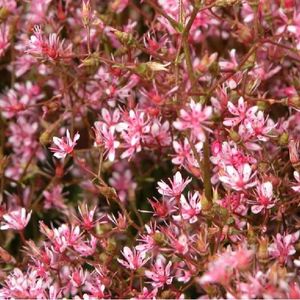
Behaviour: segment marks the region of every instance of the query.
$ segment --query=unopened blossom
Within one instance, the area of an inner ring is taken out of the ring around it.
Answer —
[[[126,260],[120,259],[119,258],[117,259],[120,264],[127,268],[131,270],[136,270],[144,265],[150,258],[151,257],[146,258],[147,254],[145,251],[140,251],[134,248],[132,251],[129,247],[125,246],[123,249],[122,254]]]
[[[252,171],[251,166],[246,163],[241,165],[236,168],[230,165],[225,167],[224,173],[223,174],[219,176],[219,180],[232,189],[238,191],[244,190],[249,188],[255,186],[256,182],[254,181],[255,171],[253,174]]]
[[[172,199],[177,197],[181,196],[182,193],[186,186],[190,183],[192,179],[187,178],[189,179],[184,180],[180,172],[176,172],[176,173],[173,178],[173,181],[170,179],[169,178],[170,186],[163,181],[159,181],[158,184],[158,191],[161,195],[169,197]]]
[[[191,224],[192,224],[198,221],[197,215],[199,215],[201,210],[200,194],[197,192],[193,193],[189,193],[188,196],[188,201],[184,195],[181,195],[180,200],[179,215],[175,216],[172,217],[176,220],[182,220],[180,219],[187,220]]]
[[[296,253],[295,244],[298,241],[300,233],[298,230],[296,233],[290,234],[281,235],[279,232],[274,239],[274,242],[269,246],[268,250],[270,254],[273,258],[277,259],[280,264],[285,264],[287,261],[289,256],[290,256]]]
[[[77,133],[75,134],[73,139],[71,138],[69,130],[67,130],[66,133],[66,137],[59,138],[57,137],[53,137],[53,144],[54,142],[55,146],[49,148],[53,153],[54,151],[54,157],[58,158],[59,159],[65,158],[67,155],[72,153],[80,137],[79,133]]]
[[[0,27],[0,57],[4,56],[4,55],[6,51],[9,47],[10,46],[9,31],[9,26],[6,24],[1,24]]]
[[[272,183],[268,181],[258,185],[257,190],[257,195],[256,200],[254,205],[252,205],[251,210],[254,214],[260,213],[263,210],[269,209],[273,207],[275,204],[274,202],[273,187]]]
[[[199,141],[205,141],[205,130],[210,131],[209,126],[208,128],[209,122],[210,117],[211,119],[212,113],[212,107],[208,106],[204,107],[200,103],[196,103],[192,99],[187,106],[188,107],[180,109],[179,117],[173,124],[174,127],[179,130],[182,131],[190,129],[192,136],[196,138]]]
[[[27,213],[25,208],[18,208],[8,213],[7,213],[2,216],[3,220],[1,224],[0,229],[3,230],[11,229],[20,231],[24,229],[27,225],[31,217],[32,212]]]
[[[159,255],[156,259],[156,260],[151,269],[152,270],[146,270],[145,272],[145,276],[150,279],[151,279],[151,283],[154,288],[159,288],[164,286],[165,284],[170,285],[172,282],[173,278],[171,275],[171,269],[172,263],[170,260],[167,264],[165,257],[161,255]]]

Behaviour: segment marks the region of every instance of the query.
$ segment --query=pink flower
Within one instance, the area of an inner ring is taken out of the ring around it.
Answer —
[[[34,34],[30,38],[28,43],[26,52],[32,55],[39,57],[44,57],[53,60],[61,58],[68,58],[72,51],[72,45],[65,47],[64,44],[64,40],[60,41],[60,40],[56,33],[51,33],[48,38],[49,39],[44,38],[43,34],[40,27],[36,25],[34,28]]]
[[[296,253],[296,249],[294,248],[294,244],[298,241],[300,232],[298,231],[292,234],[282,235],[279,232],[274,239],[274,243],[270,245],[268,249],[270,254],[272,257],[277,259],[280,264],[284,264],[288,261],[288,256],[290,256]]]
[[[121,201],[124,202],[129,198],[127,197],[136,191],[137,185],[133,180],[133,176],[131,171],[128,167],[128,169],[124,168],[124,169],[113,171],[112,176],[109,180],[110,185],[115,188]]]
[[[252,171],[251,166],[246,163],[241,165],[236,168],[232,166],[226,166],[224,172],[225,173],[220,176],[219,175],[219,180],[225,184],[227,186],[237,191],[241,191],[248,188],[253,187],[256,183],[255,181],[251,181],[255,175],[257,173],[253,173],[251,176]]]
[[[150,270],[146,270],[144,275],[153,281],[151,283],[153,287],[158,288],[162,287],[166,284],[169,285],[172,283],[173,277],[170,276],[172,263],[170,260],[166,265],[166,259],[162,255],[158,255],[156,259],[155,263],[152,267],[150,272]]]
[[[10,45],[9,36],[9,26],[6,25],[8,24],[1,24],[0,27],[0,57],[4,56],[4,55],[6,51]]]
[[[114,126],[108,127],[105,123],[95,122],[95,134],[96,138],[95,145],[104,147],[106,153],[109,160],[110,161],[114,161],[115,159],[115,150],[120,146],[120,142],[116,140],[115,133],[115,128]]]
[[[4,219],[3,223],[1,223],[0,229],[3,230],[11,229],[20,231],[24,229],[27,225],[31,217],[32,212],[30,211],[26,216],[26,209],[24,208],[19,208],[17,209],[12,211],[6,214],[4,214],[2,218]]]
[[[254,106],[249,109],[247,109],[247,105],[244,101],[243,97],[240,97],[238,101],[238,105],[236,106],[231,102],[230,101],[227,103],[227,107],[230,113],[236,117],[230,118],[225,118],[224,122],[222,123],[226,126],[230,126],[233,127],[237,125],[241,122],[246,118],[246,115],[251,115],[255,113],[255,112],[258,108],[255,106]]]
[[[176,172],[176,173],[173,178],[173,182],[170,178],[169,181],[171,186],[168,185],[163,181],[158,182],[158,191],[161,195],[171,197],[171,199],[174,198],[181,196],[181,194],[185,188],[191,181],[193,179],[189,179],[183,180],[182,176],[180,172]]]
[[[253,251],[248,249],[244,247],[239,247],[236,251],[232,251],[229,247],[225,252],[221,254],[213,261],[208,264],[208,269],[203,276],[199,279],[199,283],[202,285],[209,283],[218,283],[224,285],[222,286],[227,286],[235,270],[238,269],[242,270],[248,267],[250,263],[253,256]]]
[[[181,194],[180,201],[179,215],[173,217],[176,221],[181,220],[181,218],[188,221],[191,224],[197,222],[197,215],[200,213],[201,209],[201,203],[199,198],[200,196],[198,192],[196,192],[193,194],[189,193],[188,196],[188,201],[187,201],[185,196]]]
[[[96,226],[96,223],[101,219],[99,218],[95,218],[96,205],[93,209],[89,209],[87,205],[88,204],[83,205],[79,206],[78,209],[80,216],[81,217],[79,221],[80,225],[86,230],[90,230]]]
[[[66,224],[62,224],[59,228],[55,228],[50,234],[53,235],[52,241],[53,245],[53,250],[58,253],[63,253],[67,248],[68,247],[73,246],[77,243],[79,238],[80,238],[80,230],[79,226],[69,226]]]
[[[78,239],[76,243],[73,246],[74,249],[83,257],[87,257],[92,255],[95,253],[97,244],[97,239],[93,236],[91,236],[90,240],[84,241],[83,241],[80,239]]]
[[[151,257],[146,258],[146,252],[144,251],[140,251],[134,248],[132,251],[129,247],[125,246],[123,249],[122,253],[126,260],[127,261],[117,258],[118,262],[127,268],[132,270],[136,270],[144,265],[150,258]]]
[[[64,202],[63,193],[63,187],[59,185],[55,185],[50,191],[44,191],[43,194],[45,198],[44,203],[44,207],[45,209],[49,209],[53,208],[60,209],[64,210],[67,207]]]
[[[292,189],[297,192],[300,192],[300,175],[298,171],[294,171],[293,175],[297,182],[296,185],[292,186]]]
[[[180,110],[179,118],[172,124],[177,130],[183,131],[187,129],[191,129],[192,136],[200,141],[205,141],[205,134],[204,130],[210,131],[210,129],[206,126],[209,125],[209,120],[212,114],[212,107],[208,106],[203,108],[202,104],[193,102],[195,100],[191,100],[187,107],[187,108]]]
[[[81,266],[78,268],[76,268],[71,272],[70,279],[72,285],[77,288],[82,286],[85,282],[88,276],[88,272],[86,270],[84,271]]]
[[[251,207],[251,211],[255,214],[257,214],[264,210],[271,208],[275,205],[273,198],[273,186],[271,182],[264,182],[266,183],[259,184],[257,188],[257,193],[256,204]]]
[[[172,159],[172,163],[176,165],[179,165],[184,167],[188,170],[193,167],[195,167],[199,168],[198,162],[195,158],[189,142],[187,138],[185,138],[183,142],[177,141],[173,141],[173,147],[176,153]],[[203,147],[203,143],[201,141],[194,145],[200,157],[202,157],[202,155],[201,151]]]
[[[39,277],[36,271],[29,268],[24,274],[19,268],[15,268],[8,276],[5,281],[4,286],[0,291],[0,298],[3,299],[43,299],[47,298],[46,293],[46,288],[50,285],[43,278]]]
[[[49,148],[53,153],[54,151],[54,157],[59,158],[57,159],[65,158],[67,155],[72,153],[80,137],[79,133],[76,133],[73,139],[73,141],[70,136],[69,130],[67,130],[66,135],[66,137],[59,138],[57,137],[53,137],[53,142],[56,146]]]

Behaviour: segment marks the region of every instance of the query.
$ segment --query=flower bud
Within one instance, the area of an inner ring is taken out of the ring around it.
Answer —
[[[241,141],[241,137],[240,136],[236,131],[232,130],[230,130],[229,133],[230,137],[234,142],[239,143]]]
[[[110,238],[108,241],[108,243],[106,249],[106,250],[109,255],[113,255],[113,254],[116,250],[117,249],[117,245],[115,239]]]
[[[154,234],[154,238],[153,236],[155,242],[159,245],[163,245],[166,239],[165,235],[163,233],[159,232],[155,232]]]
[[[97,52],[95,52],[93,53],[83,60],[82,61],[81,65],[80,66],[80,67],[84,66],[85,67],[98,67],[100,62],[99,53]]]
[[[208,201],[205,195],[206,194],[202,194],[200,201],[201,203],[202,211],[204,214],[210,212],[212,205],[210,201]]]
[[[120,30],[115,30],[114,33],[119,40],[123,45],[130,46],[135,45],[137,43],[132,34],[126,32],[118,31]]]
[[[281,134],[278,139],[278,144],[281,146],[286,146],[289,142],[289,136],[287,132],[285,132]]]
[[[268,263],[269,257],[268,246],[269,242],[267,237],[262,237],[259,241],[259,245],[257,254],[257,258],[259,262],[260,263],[264,265]]]
[[[0,7],[0,24],[5,21],[6,21],[7,17],[8,19],[9,14],[9,11],[5,6],[1,6],[3,7]]]
[[[0,152],[0,175],[1,177],[4,173],[4,171],[6,167],[8,164],[8,158],[9,157],[5,156]]]
[[[290,97],[287,99],[287,105],[290,106],[294,107],[296,109],[300,109],[300,97],[297,95]]]
[[[84,26],[87,27],[89,25],[91,17],[91,10],[90,1],[88,0],[83,0],[82,3],[82,21]]]
[[[265,101],[257,101],[256,106],[257,104],[258,109],[262,111],[266,110],[266,109],[268,105],[269,104]]]
[[[290,139],[288,143],[288,145],[290,161],[292,163],[293,167],[297,168],[299,165],[300,160],[299,159],[299,140]]]

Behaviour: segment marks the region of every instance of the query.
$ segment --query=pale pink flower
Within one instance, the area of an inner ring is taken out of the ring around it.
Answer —
[[[236,70],[234,69],[238,66],[238,62],[236,56],[236,49],[231,49],[229,53],[230,59],[228,60],[223,60],[219,62],[219,65],[222,70]]]
[[[184,167],[188,170],[192,168],[193,167],[199,168],[200,167],[196,159],[195,158],[189,142],[187,138],[185,138],[183,142],[174,140],[173,143],[173,147],[176,153],[172,159],[172,163],[176,165],[179,165]],[[199,142],[194,145],[196,150],[200,157],[202,157],[202,153],[203,143]]]
[[[89,209],[86,203],[82,205],[78,206],[78,210],[80,215],[79,224],[86,230],[90,230],[96,226],[97,222],[99,222],[101,218],[95,218],[96,206],[92,209]]]
[[[115,159],[115,153],[116,149],[120,146],[120,142],[116,140],[115,132],[115,128],[114,126],[108,127],[105,123],[95,122],[94,126],[96,126],[94,130],[96,139],[95,140],[95,145],[99,146],[104,147],[105,151],[105,153],[107,156],[109,161],[114,161]]]
[[[4,55],[6,51],[9,47],[10,46],[9,35],[9,25],[8,27],[6,23],[0,25],[0,57],[4,56]]]
[[[255,205],[252,205],[251,210],[254,214],[258,214],[259,213],[263,210],[269,209],[273,207],[275,205],[274,200],[273,190],[273,186],[271,182],[264,182],[266,183],[259,184],[257,188],[257,196],[256,198]]]
[[[230,165],[225,167],[224,174],[223,174],[219,176],[219,180],[225,184],[227,186],[237,191],[241,191],[249,188],[255,186],[256,182],[252,180],[256,173],[251,174],[252,172],[251,166],[246,163],[241,165],[236,168]]]
[[[137,239],[138,242],[141,242],[135,248],[140,251],[148,251],[158,247],[158,245],[154,237],[156,233],[159,233],[159,230],[156,229],[156,223],[150,223],[149,225],[147,224],[145,225],[146,233],[147,234],[140,234],[140,238]]]
[[[163,181],[159,181],[158,184],[158,191],[161,195],[169,197],[174,198],[181,196],[182,193],[186,186],[190,183],[192,179],[189,179],[183,180],[181,173],[179,171],[174,175],[173,180],[173,181],[170,179],[169,178],[170,186]]]
[[[296,248],[295,250],[294,244],[298,241],[300,233],[298,230],[297,232],[296,232],[292,234],[281,235],[279,232],[274,239],[274,243],[271,244],[268,249],[269,252],[272,257],[277,259],[280,264],[285,264],[287,261],[289,256],[293,256],[296,252]]]
[[[170,231],[172,230],[168,230],[164,231],[169,239],[170,243],[170,245],[175,252],[176,253],[183,255],[186,255],[189,251],[189,241],[187,236],[183,234],[176,236]]]
[[[298,171],[294,171],[293,175],[297,182],[296,181],[296,185],[292,186],[292,189],[297,192],[300,192],[300,175]]]
[[[236,107],[232,102],[228,101],[227,106],[228,109],[231,114],[235,116],[236,117],[229,118],[225,118],[224,122],[222,123],[226,126],[230,126],[233,127],[237,125],[245,119],[247,115],[251,116],[252,115],[257,111],[258,107],[254,106],[249,109],[247,108],[247,104],[241,96],[238,101],[238,105]]]
[[[129,0],[120,0],[116,1],[112,1],[112,3],[111,7],[114,12],[118,14],[119,14],[128,6],[129,2]]]
[[[49,209],[53,208],[65,210],[67,206],[64,202],[63,193],[63,187],[59,185],[57,185],[52,188],[52,189],[48,191],[44,191],[43,194],[45,198],[44,203],[44,207],[45,209]]]
[[[120,170],[118,170],[113,172],[112,176],[109,180],[110,185],[115,188],[119,197],[122,202],[125,202],[129,195],[134,193],[137,187],[137,183],[133,181],[133,177],[132,173],[130,169],[126,169],[118,171]]]
[[[146,254],[148,254],[144,251],[140,251],[135,248],[134,247],[132,251],[129,247],[125,246],[123,249],[122,254],[126,260],[127,261],[117,258],[118,262],[125,267],[131,270],[136,270],[146,264],[146,263],[150,258],[151,257],[146,258]]]
[[[24,208],[19,207],[19,208],[7,213],[2,216],[3,220],[1,224],[0,229],[3,230],[11,229],[20,231],[24,229],[27,225],[31,217],[32,212],[30,211],[26,216],[26,209]]]
[[[70,280],[73,287],[78,288],[82,286],[85,282],[89,274],[87,270],[83,270],[81,266],[71,271]]]
[[[203,276],[199,279],[199,283],[202,285],[209,283],[218,283],[227,286],[233,274],[236,269],[240,269],[242,270],[249,266],[253,256],[253,251],[241,246],[236,251],[232,251],[229,247],[225,252],[221,254],[213,261],[208,264],[208,269]]]
[[[272,120],[267,117],[267,118],[264,117],[264,113],[261,111],[257,111],[256,115],[252,112],[249,116],[248,114],[247,117],[244,122],[245,130],[239,130],[239,132],[243,139],[243,135],[245,134],[245,136],[250,135],[259,140],[264,142],[269,140],[269,136],[270,132],[274,129],[276,125]]]
[[[205,141],[205,130],[210,131],[209,127],[208,129],[209,121],[207,121],[211,118],[212,114],[212,107],[208,106],[204,107],[200,103],[196,103],[192,99],[186,108],[180,110],[179,117],[173,124],[174,127],[179,130],[182,131],[190,129],[192,136],[200,141]]]
[[[95,253],[97,245],[97,239],[93,236],[91,236],[90,240],[84,241],[83,241],[80,239],[79,238],[73,246],[74,250],[78,252],[82,257],[87,257],[92,255]]]
[[[134,153],[141,151],[142,147],[142,143],[145,139],[146,135],[150,131],[149,122],[149,117],[144,111],[136,110],[130,110],[129,113],[123,113],[124,122],[121,122],[120,125],[122,128],[121,135],[125,142],[125,146],[126,150],[122,153],[121,158],[131,158]]]
[[[122,215],[119,211],[118,213],[118,217],[117,217],[113,215],[107,215],[108,219],[121,231],[124,231],[126,229],[128,224],[126,216]]]
[[[67,130],[66,133],[66,137],[59,138],[57,137],[53,137],[53,144],[54,142],[55,146],[49,148],[53,153],[54,151],[54,157],[59,158],[57,159],[65,158],[67,155],[72,153],[80,137],[79,133],[76,133],[73,139],[71,139],[69,130]]]
[[[58,228],[53,229],[52,233],[49,233],[53,235],[52,241],[53,245],[53,249],[55,252],[62,253],[67,249],[67,247],[73,246],[77,243],[79,238],[81,234],[79,226],[68,226],[67,224],[63,224]]]
[[[201,211],[201,207],[200,196],[198,192],[194,192],[193,194],[191,193],[188,194],[188,201],[184,195],[181,195],[180,200],[180,202],[179,215],[173,217],[176,221],[183,219],[183,220],[187,220],[191,224],[192,224],[198,221],[197,215],[199,215]]]
[[[62,58],[67,58],[71,55],[72,51],[72,45],[65,47],[64,40],[60,41],[60,39],[56,33],[51,33],[48,38],[45,38],[41,30],[40,26],[35,25],[34,30],[34,34],[30,38],[28,42],[26,53],[39,57],[54,60]]]
[[[165,284],[170,285],[172,282],[173,278],[171,275],[171,269],[172,263],[170,260],[166,265],[166,260],[164,256],[160,255],[158,255],[154,264],[151,269],[151,272],[150,270],[146,270],[144,275],[153,281],[151,283],[153,287],[158,288],[163,287]]]
[[[39,276],[36,271],[30,268],[24,273],[18,268],[14,268],[5,280],[4,287],[0,289],[0,298],[3,299],[43,299],[47,298],[46,292],[46,288],[49,286],[49,282],[48,282]]]
[[[148,145],[149,144],[158,144],[161,146],[168,146],[170,145],[172,141],[169,129],[170,125],[168,121],[163,122],[162,124],[160,119],[155,119],[150,126],[150,130],[149,134],[145,139]]]

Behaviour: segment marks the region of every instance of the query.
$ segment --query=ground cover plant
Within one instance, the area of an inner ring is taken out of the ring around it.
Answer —
[[[54,299],[63,298],[86,299],[159,299],[212,298],[246,299],[265,298],[300,298],[299,268],[300,264],[300,97],[300,2],[295,0],[37,0],[0,0],[0,299]]]

